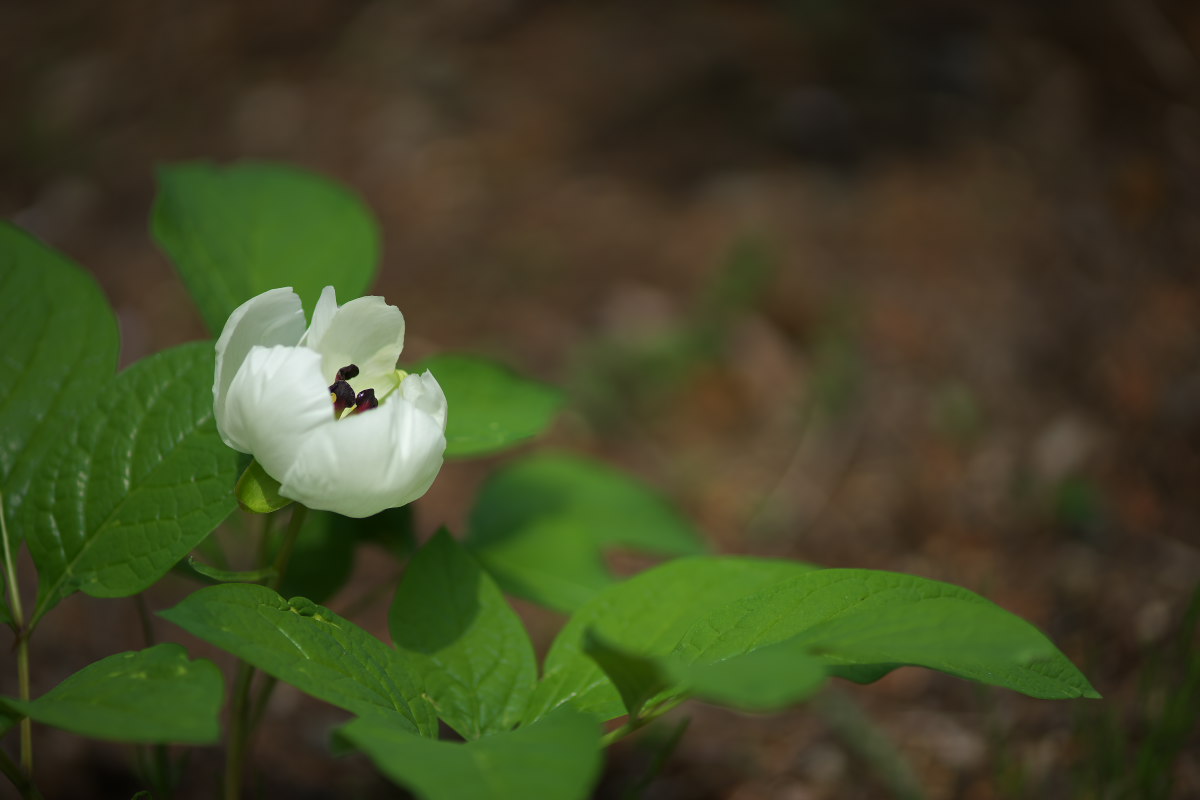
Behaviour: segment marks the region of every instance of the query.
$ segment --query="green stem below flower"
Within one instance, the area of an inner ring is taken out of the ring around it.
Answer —
[[[255,668],[245,661],[240,661],[235,678],[231,702],[229,739],[227,753],[224,792],[225,800],[240,800],[246,760],[256,727],[261,718],[275,681],[269,678],[263,685],[256,700],[252,703],[250,697]],[[295,504],[275,558],[274,573],[266,584],[276,592],[281,585],[297,539],[308,511],[304,505]],[[259,550],[259,566],[265,566],[269,551],[270,519],[270,515],[265,522]]]
[[[275,574],[268,582],[269,588],[278,591],[282,583],[300,531],[307,515],[308,508],[296,502],[293,507],[290,520],[279,549],[277,553],[274,566]]]

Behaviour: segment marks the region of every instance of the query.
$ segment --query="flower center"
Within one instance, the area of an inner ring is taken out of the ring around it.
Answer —
[[[348,381],[358,376],[360,371],[356,365],[350,364],[337,370],[334,381],[329,387],[334,410],[335,419],[341,419],[349,408],[354,410],[350,413],[359,413],[376,408],[380,405],[373,388],[364,389],[356,394]]]

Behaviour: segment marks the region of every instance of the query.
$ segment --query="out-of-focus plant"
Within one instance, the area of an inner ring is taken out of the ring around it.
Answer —
[[[0,724],[17,740],[18,757],[0,750],[0,768],[24,798],[39,797],[32,741],[32,721],[92,737],[152,745],[139,760],[147,792],[170,798],[181,769],[163,745],[220,742],[219,714],[229,698],[224,797],[240,797],[250,767],[252,734],[279,680],[348,712],[334,744],[363,752],[391,779],[426,798],[582,798],[600,773],[602,749],[692,698],[740,709],[768,712],[802,702],[833,677],[869,684],[901,666],[920,666],[1042,698],[1098,697],[1086,678],[1036,628],[966,589],[904,574],[709,554],[693,527],[653,491],[629,476],[577,454],[536,452],[502,461],[472,505],[464,538],[415,530],[406,503],[423,493],[440,460],[496,454],[535,437],[551,424],[563,400],[559,391],[472,355],[444,354],[399,371],[400,313],[377,299],[335,306],[368,290],[379,250],[375,222],[346,190],[305,172],[280,166],[186,164],[163,170],[152,227],[219,341],[184,344],[115,371],[119,346],[115,318],[95,283],[69,261],[10,224],[0,226],[0,332],[9,379],[0,390],[0,515],[7,594],[0,616],[14,632],[19,696],[0,698]],[[172,569],[206,583],[160,616],[240,659],[230,687],[214,665],[172,642],[110,656],[85,667],[39,698],[31,696],[32,643],[40,621],[73,592],[109,599],[140,594]],[[320,604],[347,580],[352,551],[370,540],[408,563],[391,605],[388,643]],[[506,592],[569,614],[539,670],[531,641]],[[666,562],[622,581],[606,570],[603,555],[616,545],[659,554]],[[719,311],[742,304],[761,271],[751,258],[704,303]],[[256,538],[257,562],[238,566],[211,533],[234,516],[233,536]],[[36,598],[29,609],[14,565],[22,541],[37,568]],[[708,323],[689,327],[687,352],[713,348],[719,337]],[[373,399],[354,383],[361,374],[376,389]],[[439,720],[462,739],[439,738]]]

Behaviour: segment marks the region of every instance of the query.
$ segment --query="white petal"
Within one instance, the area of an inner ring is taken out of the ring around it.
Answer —
[[[427,370],[421,374],[409,374],[400,385],[400,398],[412,404],[435,419],[444,432],[447,418],[447,401],[443,391],[431,372]]]
[[[338,368],[354,363],[360,370],[360,376],[350,382],[357,392],[365,388],[375,388],[374,383],[384,381],[394,370],[403,346],[405,324],[403,315],[396,307],[388,305],[381,297],[372,296],[358,298],[336,309],[330,320],[314,311],[314,321],[306,335],[305,344],[321,353],[323,362],[323,373],[331,383]],[[327,295],[323,293],[318,312]],[[332,289],[327,289],[328,296],[332,299]]]
[[[252,454],[267,473],[281,481],[305,443],[323,427],[331,427],[336,424],[327,385],[321,376],[320,357],[316,352],[304,347],[253,347],[229,387],[225,405],[225,425],[222,435],[228,445],[242,452]]]
[[[253,346],[296,345],[304,331],[304,316],[300,299],[289,286],[268,291],[246,301],[230,315],[216,343],[216,365],[213,389],[215,414],[218,429],[225,438],[225,398],[230,386],[247,355]]]
[[[348,417],[316,431],[308,437],[282,482],[280,493],[311,508],[333,511],[351,517],[364,517],[412,502],[427,491],[441,467],[445,445],[441,422],[412,403],[397,397],[378,408]]]
[[[309,346],[311,341],[318,341],[323,338],[338,309],[336,298],[336,291],[334,286],[325,286],[314,309],[311,323],[300,341],[300,345]]]

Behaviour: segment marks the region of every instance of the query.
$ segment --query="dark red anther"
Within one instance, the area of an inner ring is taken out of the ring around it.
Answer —
[[[364,411],[378,407],[379,401],[377,400],[373,389],[368,388],[360,391],[355,399],[356,407],[353,413],[360,413]]]
[[[339,369],[335,376],[335,381],[348,381],[358,376],[360,371],[358,367],[352,363]]]
[[[335,416],[340,416],[346,408],[355,406],[356,402],[354,391],[346,381],[342,380],[337,380],[328,388],[333,396]]]

